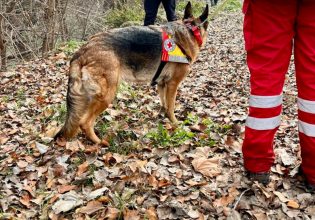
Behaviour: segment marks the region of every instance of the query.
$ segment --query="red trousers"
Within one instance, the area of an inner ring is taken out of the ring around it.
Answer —
[[[245,0],[243,10],[245,14],[244,23],[244,30],[245,46],[247,53],[247,61],[250,72],[251,94],[249,102],[249,115],[246,122],[245,137],[243,145],[244,167],[251,172],[265,172],[269,171],[274,161],[273,140],[281,121],[282,99],[282,92],[285,79],[285,75],[289,66],[292,49],[294,49],[296,76],[298,91],[297,103],[298,105],[298,122],[302,161],[302,168],[309,183],[315,184],[315,0]]]

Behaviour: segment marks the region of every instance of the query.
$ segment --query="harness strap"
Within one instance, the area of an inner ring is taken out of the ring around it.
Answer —
[[[155,86],[157,83],[156,81],[159,77],[161,73],[167,62],[161,61],[161,62],[151,82],[151,86]]]

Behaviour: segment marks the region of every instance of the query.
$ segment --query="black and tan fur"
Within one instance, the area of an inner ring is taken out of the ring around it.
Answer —
[[[99,143],[103,143],[97,136],[94,131],[94,123],[99,114],[103,112],[112,102],[115,96],[118,85],[121,80],[136,82],[150,82],[157,70],[161,61],[162,42],[161,35],[163,26],[150,26],[146,27],[131,27],[115,29],[92,36],[88,43],[81,48],[74,55],[71,61],[69,75],[69,79],[67,97],[67,117],[63,127],[56,137],[63,137],[67,139],[74,137],[78,132],[81,129],[92,142]],[[174,113],[175,100],[178,86],[190,71],[190,66],[196,59],[200,48],[192,32],[184,25],[184,20],[190,20],[193,25],[201,24],[200,29],[203,40],[205,43],[207,34],[206,30],[208,25],[207,19],[208,15],[208,6],[200,17],[195,19],[192,15],[192,10],[191,5],[189,2],[186,7],[183,21],[169,22],[166,27],[174,32],[174,38],[176,43],[191,60],[190,64],[174,63],[169,62],[165,66],[160,76],[157,80],[159,94],[161,103],[161,107],[165,109],[168,117],[173,123],[177,123]]]

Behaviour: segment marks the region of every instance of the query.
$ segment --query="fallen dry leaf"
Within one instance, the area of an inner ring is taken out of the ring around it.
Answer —
[[[80,211],[78,212],[85,214],[90,215],[96,212],[105,208],[102,204],[101,202],[95,201],[92,201],[88,202],[86,206],[84,206],[78,210]]]
[[[25,160],[21,160],[17,162],[18,167],[20,168],[24,168],[28,166],[28,162],[24,161]]]
[[[57,214],[62,213],[60,212],[65,212],[69,211],[74,208],[83,204],[83,201],[79,195],[74,191],[71,191],[65,194],[61,195],[60,195],[59,199],[57,202],[56,201],[52,207],[53,211]]]
[[[150,208],[146,210],[146,215],[148,219],[149,220],[157,220],[158,219],[156,211],[154,207],[150,207]]]
[[[78,166],[77,175],[78,176],[82,175],[84,173],[88,170],[89,165],[88,161],[85,161],[84,163]]]
[[[291,208],[298,209],[300,207],[298,203],[297,202],[293,200],[289,200],[287,203],[287,206]]]
[[[118,218],[119,214],[120,213],[118,209],[112,207],[108,207],[106,213],[105,218],[109,220],[116,220]]]
[[[199,172],[208,177],[213,177],[218,175],[222,172],[221,171],[218,166],[219,164],[219,159],[217,158],[208,159],[204,158],[195,158],[192,162],[192,164],[194,168],[197,172]]]
[[[62,186],[58,186],[58,193],[62,194],[66,192],[70,191],[76,188],[78,186],[74,185],[60,185]]]
[[[124,217],[124,220],[140,220],[140,216],[138,211],[137,210],[133,210],[125,209],[123,213]]]
[[[290,200],[286,198],[281,192],[275,191],[274,190],[274,194],[278,197],[281,202],[285,203],[289,201]]]

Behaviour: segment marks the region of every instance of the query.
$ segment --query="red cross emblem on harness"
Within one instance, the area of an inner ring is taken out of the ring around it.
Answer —
[[[174,50],[176,46],[176,45],[173,39],[166,39],[164,43],[164,48],[167,52],[171,52],[174,51]]]

